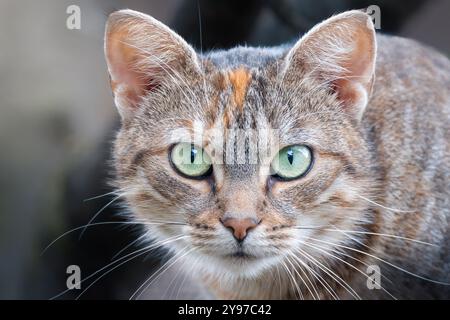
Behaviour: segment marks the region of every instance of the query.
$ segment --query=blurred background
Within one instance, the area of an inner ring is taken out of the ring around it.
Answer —
[[[108,264],[117,253],[125,255],[140,247],[136,244],[125,248],[139,236],[139,228],[121,225],[120,206],[111,203],[94,222],[113,221],[118,224],[99,225],[88,229],[80,239],[80,229],[59,239],[43,253],[44,247],[69,230],[85,224],[114,197],[108,195],[92,200],[85,200],[110,192],[107,182],[112,173],[108,163],[112,140],[119,121],[112,99],[103,54],[103,31],[108,14],[118,9],[129,8],[152,15],[174,29],[199,50],[227,48],[240,44],[268,46],[296,39],[316,23],[334,14],[348,9],[363,8],[375,4],[381,8],[381,32],[414,38],[436,48],[448,56],[450,52],[450,0],[373,1],[353,0],[249,0],[245,1],[229,0],[95,0],[76,1],[58,0],[0,0],[0,299],[49,299],[66,290],[66,268],[70,265],[80,266],[83,278]],[[144,280],[159,268],[168,256],[160,251],[129,261],[93,283],[107,268],[82,284],[82,289],[93,284],[80,298],[85,299],[128,299]],[[176,270],[169,270],[154,284],[147,289],[142,297],[155,299],[178,298],[204,298],[209,296]],[[67,9],[72,4],[81,8],[81,30],[70,30],[66,27]],[[58,297],[62,299],[76,299],[83,290],[72,290]]]

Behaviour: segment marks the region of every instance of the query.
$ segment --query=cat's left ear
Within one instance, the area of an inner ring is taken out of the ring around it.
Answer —
[[[301,68],[303,76],[312,77],[320,81],[336,93],[345,111],[359,123],[370,96],[375,76],[376,40],[374,27],[370,16],[361,11],[353,10],[332,17],[317,25],[299,40],[290,51],[286,57],[285,66],[285,72],[294,78]]]
[[[114,93],[115,103],[123,119],[126,119],[133,115],[140,106],[142,98],[153,92],[159,86],[165,82],[176,81],[186,81],[185,76],[196,77],[201,73],[199,60],[193,48],[186,43],[181,37],[164,24],[150,16],[131,10],[121,10],[111,14],[108,19],[105,34],[105,54],[111,81],[111,86]]]

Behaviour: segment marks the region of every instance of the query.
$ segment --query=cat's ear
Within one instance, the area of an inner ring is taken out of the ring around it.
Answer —
[[[105,54],[116,104],[122,117],[126,118],[134,112],[139,106],[141,99],[165,81],[172,79],[178,79],[185,75],[200,72],[198,57],[193,48],[186,43],[181,37],[164,24],[149,16],[132,10],[123,10],[112,13],[108,19],[105,34]]]
[[[336,93],[341,102],[344,109],[356,120],[360,120],[370,96],[375,75],[376,43],[375,31],[371,18],[365,12],[354,10],[334,16],[315,26],[295,44],[286,57],[285,66],[285,72],[290,73],[294,78],[300,67],[306,76],[318,79]]]

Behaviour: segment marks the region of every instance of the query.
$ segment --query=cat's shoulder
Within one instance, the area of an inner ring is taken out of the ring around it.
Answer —
[[[381,34],[377,34],[377,66],[376,75],[377,79],[381,79],[385,77],[389,78],[399,76],[406,76],[411,79],[429,79],[434,81],[441,81],[450,82],[450,61],[447,57],[428,45],[424,44],[412,39],[397,36]]]
[[[450,61],[447,57],[431,47],[414,40],[396,36],[391,36],[379,34],[377,38],[377,55],[374,87],[373,88],[371,101],[366,111],[366,115],[373,111],[380,118],[380,110],[385,110],[390,118],[401,118],[407,115],[405,108],[415,110],[414,113],[419,114],[426,112],[425,116],[429,119],[434,118],[447,118],[450,111]]]

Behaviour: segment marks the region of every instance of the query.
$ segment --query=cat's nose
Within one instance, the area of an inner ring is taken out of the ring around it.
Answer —
[[[227,218],[223,220],[221,219],[222,224],[227,228],[233,233],[233,235],[238,242],[242,242],[245,238],[250,230],[256,227],[260,222],[260,219],[259,221],[253,218],[247,218],[243,219],[239,218]]]

